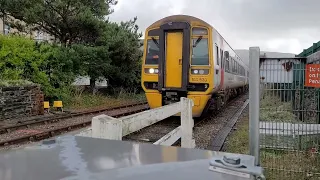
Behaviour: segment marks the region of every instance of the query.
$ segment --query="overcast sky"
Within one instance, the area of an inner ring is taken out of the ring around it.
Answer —
[[[131,19],[136,16],[138,17],[138,25],[143,33],[146,27],[153,23],[153,22],[166,16],[177,14],[184,14],[197,17],[206,21],[216,28],[231,46],[235,49],[247,49],[251,46],[259,46],[262,51],[272,51],[298,54],[305,48],[309,47],[315,42],[320,41],[320,21],[319,14],[320,0],[117,0],[120,2],[114,8],[115,12],[110,17],[111,20],[118,21],[125,21]]]

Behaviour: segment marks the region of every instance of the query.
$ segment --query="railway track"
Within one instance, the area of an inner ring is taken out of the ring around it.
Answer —
[[[224,131],[223,128],[232,118],[233,120],[235,114],[243,104],[246,99],[247,99],[246,95],[241,95],[233,99],[228,102],[219,112],[211,114],[210,116],[205,118],[196,120],[194,127],[194,133],[196,141],[198,148],[207,148],[212,140],[212,136],[219,136],[218,133]],[[62,133],[79,129],[83,128],[91,124],[91,116],[85,121],[77,122],[71,125],[54,127],[47,130],[44,128],[37,128],[33,129],[32,127],[24,125],[19,125],[19,127],[30,127],[25,130],[31,130],[31,132],[25,135],[14,138],[7,138],[6,140],[0,141],[0,147],[3,146],[5,147],[9,145],[26,142],[33,141],[37,141],[49,138],[58,135]],[[171,117],[159,122],[133,133],[123,137],[123,140],[141,142],[154,143],[162,137],[180,125],[180,117]],[[107,114],[114,117],[119,117],[128,115],[143,111],[149,109],[147,105],[143,102],[141,103],[132,104],[124,106],[98,110],[91,112],[85,112],[74,114],[67,116],[70,118],[78,116],[83,116],[89,114],[93,114],[102,112],[107,111],[118,110],[122,108],[126,108],[131,110],[123,112]],[[28,122],[34,125],[44,124],[45,121],[49,122],[56,121],[60,120],[55,118],[50,120],[44,120],[40,122]],[[172,146],[180,146],[180,141],[178,141]],[[209,140],[203,140],[208,136]],[[210,126],[218,128],[210,128]],[[135,107],[135,109],[131,109],[131,108]],[[221,122],[221,117],[223,119]],[[9,132],[13,131],[11,129]],[[203,145],[206,143],[208,145]]]
[[[141,105],[145,105],[148,103],[144,101],[145,102],[133,103],[129,104],[120,106],[105,108],[101,108],[93,110],[89,110],[80,112],[73,113],[60,115],[57,115],[53,117],[48,117],[30,120],[12,125],[1,127],[0,128],[0,134],[9,133],[14,130],[16,130],[20,128],[28,128],[33,125],[42,124],[52,123],[67,119],[85,115],[90,114],[95,114],[103,112],[109,111],[126,108]],[[115,117],[117,117],[116,114]]]
[[[91,114],[96,114],[104,112],[104,113],[114,117],[120,117],[125,116],[143,111],[150,109],[147,104],[143,102],[140,103],[130,104],[122,106],[97,110],[82,112],[74,114],[70,114],[65,116],[59,117],[61,116],[48,119],[38,120],[40,121],[27,122],[13,126],[7,127],[2,128],[2,132],[5,131],[6,133],[0,134],[2,136],[6,135],[3,140],[0,141],[0,147],[31,141],[37,141],[49,138],[57,135],[62,133],[83,128],[91,124],[91,120],[94,115]],[[87,117],[78,122],[76,121],[72,123],[68,124],[72,120],[76,117],[80,117],[82,116],[87,116]],[[62,120],[66,120],[62,122],[68,123],[65,125],[58,122]],[[52,122],[49,125],[48,122]],[[21,133],[15,133],[19,131]]]

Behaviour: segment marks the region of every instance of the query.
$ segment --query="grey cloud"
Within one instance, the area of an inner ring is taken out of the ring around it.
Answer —
[[[233,48],[238,49],[247,49],[251,46],[260,46],[262,50],[269,51],[274,51],[298,53],[304,48],[308,48],[312,43],[320,40],[320,23],[319,14],[320,0],[225,0],[186,0],[182,1],[164,0],[121,0],[123,5],[110,18],[117,21],[122,20],[127,20],[136,16],[138,17],[138,24],[142,32],[146,27],[155,21],[161,18],[173,14],[169,11],[173,7],[177,8],[181,7],[181,13],[198,17],[210,23],[217,29]]]
[[[110,16],[110,19],[113,20],[117,21],[126,20],[132,19],[133,17],[137,16],[138,18],[137,22],[141,31],[143,31],[150,25],[154,22],[163,17],[170,15],[166,10],[171,8],[169,3],[159,3],[154,0],[121,0],[124,1],[120,9]]]

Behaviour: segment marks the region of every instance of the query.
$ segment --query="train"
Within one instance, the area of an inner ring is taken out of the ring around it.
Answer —
[[[186,97],[192,99],[194,105],[192,109],[193,117],[202,117],[205,113],[212,109],[218,110],[226,104],[230,98],[234,97],[248,90],[249,84],[249,69],[246,65],[226,41],[212,25],[196,17],[187,15],[172,15],[161,19],[153,23],[146,28],[144,41],[141,77],[141,85],[147,99],[150,109],[156,108],[180,101],[180,97]]]

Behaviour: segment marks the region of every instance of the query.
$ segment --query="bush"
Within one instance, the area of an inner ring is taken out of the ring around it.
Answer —
[[[14,35],[4,36],[0,35],[0,78],[2,81],[15,80],[24,80],[41,85],[41,88],[45,95],[46,100],[53,100],[62,99],[60,100],[68,99],[72,90],[71,86],[77,76],[89,75],[92,80],[102,77],[107,78],[109,87],[111,94],[118,96],[122,92],[138,93],[141,88],[140,82],[141,64],[141,60],[142,53],[139,49],[138,38],[140,36],[134,34],[126,24],[119,25],[111,22],[109,25],[106,25],[106,34],[97,42],[96,46],[91,46],[84,44],[74,44],[68,47],[64,47],[54,44],[42,43],[38,43],[31,39],[21,36]],[[134,26],[131,21],[130,26]],[[4,82],[3,85],[9,84]]]
[[[37,43],[33,40],[20,36],[8,35],[10,36],[4,36],[0,35],[0,78],[5,85],[5,81],[12,80],[26,80],[40,85],[45,95],[51,97],[60,97],[62,89],[70,85],[74,81],[75,75],[73,68],[73,62],[68,60],[68,53],[66,49],[58,46],[55,46],[44,43]]]
[[[33,85],[35,84],[31,82],[26,80],[0,80],[0,87],[19,86],[26,86]]]

